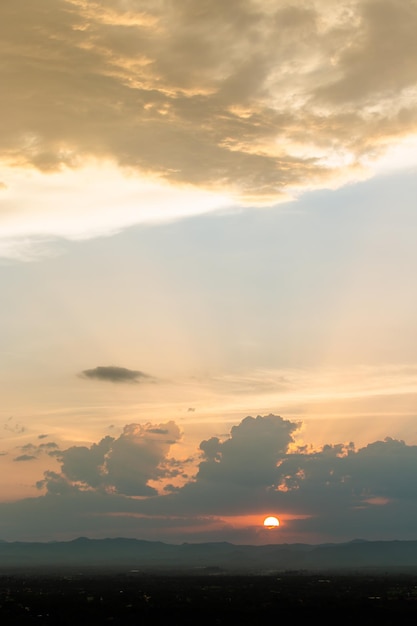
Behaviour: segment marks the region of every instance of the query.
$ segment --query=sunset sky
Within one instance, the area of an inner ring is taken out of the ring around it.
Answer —
[[[122,536],[171,542],[229,541],[243,543],[346,541],[352,539],[417,539],[417,0],[86,0],[3,0],[0,5],[0,288],[0,540],[44,540]],[[265,530],[261,523],[268,514],[280,518],[280,529]]]

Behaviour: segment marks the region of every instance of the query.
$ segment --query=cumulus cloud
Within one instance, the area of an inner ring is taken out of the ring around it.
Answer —
[[[273,512],[283,516],[284,522],[279,532],[282,540],[347,540],[355,537],[387,539],[414,537],[417,520],[417,493],[415,484],[409,478],[417,473],[417,447],[389,437],[358,449],[351,443],[328,444],[316,450],[308,446],[297,447],[296,437],[300,424],[274,415],[244,418],[225,438],[213,437],[200,443],[200,462],[194,475],[187,476],[185,469],[190,459],[182,461],[168,456],[169,449],[181,436],[174,422],[159,424],[127,424],[119,438],[107,437],[90,446],[75,446],[53,454],[61,466],[59,471],[47,471],[38,486],[46,491],[46,495],[19,503],[0,505],[2,536],[14,536],[13,517],[23,509],[34,513],[18,520],[21,530],[24,525],[22,519],[37,520],[41,532],[58,522],[58,531],[71,529],[62,511],[71,509],[74,534],[81,529],[108,529],[129,532],[135,536],[183,540],[203,538],[232,540],[241,537],[257,541],[257,527],[234,530],[233,519]],[[185,482],[182,486],[172,485],[172,478],[180,475]]]
[[[329,444],[318,450],[294,447],[293,437],[299,425],[295,422],[288,422],[277,416],[256,417],[243,420],[222,442],[217,437],[201,443],[203,458],[194,479],[175,492],[152,502],[144,502],[142,510],[159,515],[163,510],[172,514],[187,513],[192,518],[198,516],[231,517],[271,511],[295,517],[282,532],[282,537],[298,535],[305,538],[343,540],[359,536],[369,538],[387,538],[412,537],[417,519],[417,494],[414,485],[407,479],[417,471],[417,446],[390,438],[356,449],[352,442],[345,444]]]
[[[115,383],[137,383],[144,379],[150,378],[149,376],[143,372],[122,367],[112,366],[98,366],[95,368],[85,370],[81,372],[80,376],[84,378],[98,380]]]
[[[254,501],[257,507],[262,503],[319,519],[338,517],[342,512],[348,519],[359,510],[372,510],[380,512],[381,508],[399,500],[411,502],[415,500],[417,493],[414,487],[404,479],[417,470],[417,447],[388,437],[383,441],[377,441],[357,450],[352,442],[345,444],[328,444],[315,452],[307,447],[289,448],[299,424],[272,415],[264,417],[247,418],[238,426],[233,428],[229,437],[222,442],[215,438],[202,442],[203,457],[194,483],[184,487],[183,493],[192,492],[194,500],[209,501],[213,504],[216,491],[218,496],[219,512],[237,513],[240,507],[252,510]]]
[[[39,488],[46,487],[49,493],[62,493],[75,488],[81,490],[95,490],[110,494],[121,494],[129,496],[147,496],[157,494],[157,490],[148,484],[150,480],[156,480],[176,474],[176,470],[171,471],[165,458],[171,446],[180,439],[180,430],[173,421],[158,425],[129,424],[125,426],[122,434],[117,438],[107,436],[98,443],[90,446],[74,446],[53,454],[61,463],[61,474],[48,472],[43,480],[38,483]]]
[[[292,433],[297,429],[299,425],[273,415],[263,417],[259,416],[255,418],[248,416],[237,426],[232,427],[230,437],[223,441],[215,437],[201,443],[200,447],[205,459],[200,463],[197,481],[201,480],[244,485],[249,487],[268,486],[277,480],[277,460],[285,454],[288,448],[289,444],[293,442]]]

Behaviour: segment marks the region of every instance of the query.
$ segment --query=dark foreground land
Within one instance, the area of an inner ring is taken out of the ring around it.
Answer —
[[[68,626],[89,624],[134,625],[165,623],[170,625],[245,624],[266,626],[290,618],[299,621],[320,619],[322,624],[346,623],[354,619],[356,624],[412,624],[417,616],[417,574],[335,574],[283,573],[271,575],[225,575],[217,572],[185,575],[147,574],[139,572],[111,573],[87,571],[80,572],[52,573],[29,572],[24,574],[20,571],[13,574],[0,574],[0,624],[5,625],[57,625]]]

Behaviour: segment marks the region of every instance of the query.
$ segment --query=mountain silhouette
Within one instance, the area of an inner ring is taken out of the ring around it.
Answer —
[[[0,571],[6,571],[16,568],[39,567],[46,568],[83,567],[121,569],[177,571],[193,570],[197,572],[206,568],[214,568],[219,571],[230,572],[255,572],[300,570],[312,571],[329,570],[355,570],[369,568],[417,569],[417,541],[375,541],[355,540],[347,543],[314,545],[306,544],[240,545],[225,542],[169,544],[161,542],[124,538],[94,539],[80,537],[68,542],[0,542]]]

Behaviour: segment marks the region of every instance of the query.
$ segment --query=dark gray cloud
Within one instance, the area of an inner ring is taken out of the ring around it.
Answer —
[[[54,442],[49,442],[47,443],[41,444],[39,445],[39,449],[49,450],[54,449],[58,449],[59,445]]]
[[[413,525],[417,523],[417,490],[408,478],[417,472],[417,447],[389,437],[356,450],[354,443],[327,445],[313,452],[309,447],[294,448],[293,435],[300,425],[272,415],[266,417],[246,418],[223,440],[212,438],[200,444],[203,455],[196,477],[180,489],[171,489],[169,495],[143,503],[143,510],[158,514],[162,512],[188,514],[192,518],[199,515],[226,516],[253,514],[266,511],[305,517],[291,521],[286,529],[281,529],[281,535],[302,533],[301,537],[342,540],[360,536],[368,538],[410,537],[414,534]],[[395,520],[396,511],[401,512],[403,518]]]
[[[98,366],[95,368],[85,370],[81,372],[80,376],[84,378],[115,383],[138,383],[143,380],[151,378],[146,374],[137,370],[132,370],[127,368],[115,366]]]
[[[60,464],[60,471],[47,471],[37,487],[46,490],[46,495],[19,503],[3,503],[0,507],[0,530],[2,536],[13,537],[26,526],[21,517],[15,527],[12,522],[18,511],[25,510],[38,535],[56,532],[91,533],[117,530],[141,537],[183,540],[199,539],[257,540],[256,527],[234,529],[233,516],[260,515],[270,511],[283,516],[284,522],[279,532],[281,541],[345,540],[360,537],[371,539],[414,538],[417,521],[417,487],[411,478],[417,474],[417,447],[389,437],[357,449],[353,443],[328,444],[317,450],[307,446],[297,447],[295,437],[300,424],[274,415],[245,418],[223,438],[214,437],[200,442],[200,463],[192,476],[188,471],[193,459],[179,460],[169,456],[170,446],[181,436],[174,422],[162,424],[128,424],[118,438],[108,436],[92,446],[76,446],[53,453]],[[71,524],[62,512],[70,510]]]
[[[17,461],[21,461],[30,460],[37,458],[42,454],[46,454],[50,456],[55,456],[58,454],[59,446],[54,442],[50,442],[39,444],[34,444],[30,442],[18,448],[24,453],[13,460]]]
[[[14,458],[13,461],[20,462],[25,461],[29,461],[34,460],[38,457],[36,455],[24,454],[23,454]]]
[[[46,487],[48,493],[59,493],[62,486],[65,492],[71,487],[81,490],[95,490],[111,494],[121,494],[131,496],[148,496],[157,494],[157,490],[148,484],[150,480],[159,480],[168,476],[177,476],[181,471],[176,467],[172,467],[165,457],[171,447],[180,437],[180,430],[173,421],[158,425],[144,424],[131,424],[125,426],[122,434],[117,438],[107,436],[98,443],[90,446],[73,446],[65,450],[50,453],[61,462],[61,474],[47,473],[44,480],[37,483],[40,488]]]
[[[255,418],[248,416],[237,426],[233,426],[230,435],[225,441],[220,441],[216,436],[200,444],[204,458],[200,465],[197,480],[201,480],[243,485],[252,487],[271,484],[271,479],[275,481],[278,471],[277,462],[287,451],[289,444],[293,442],[292,434],[300,425],[270,414],[264,417],[259,416]]]

